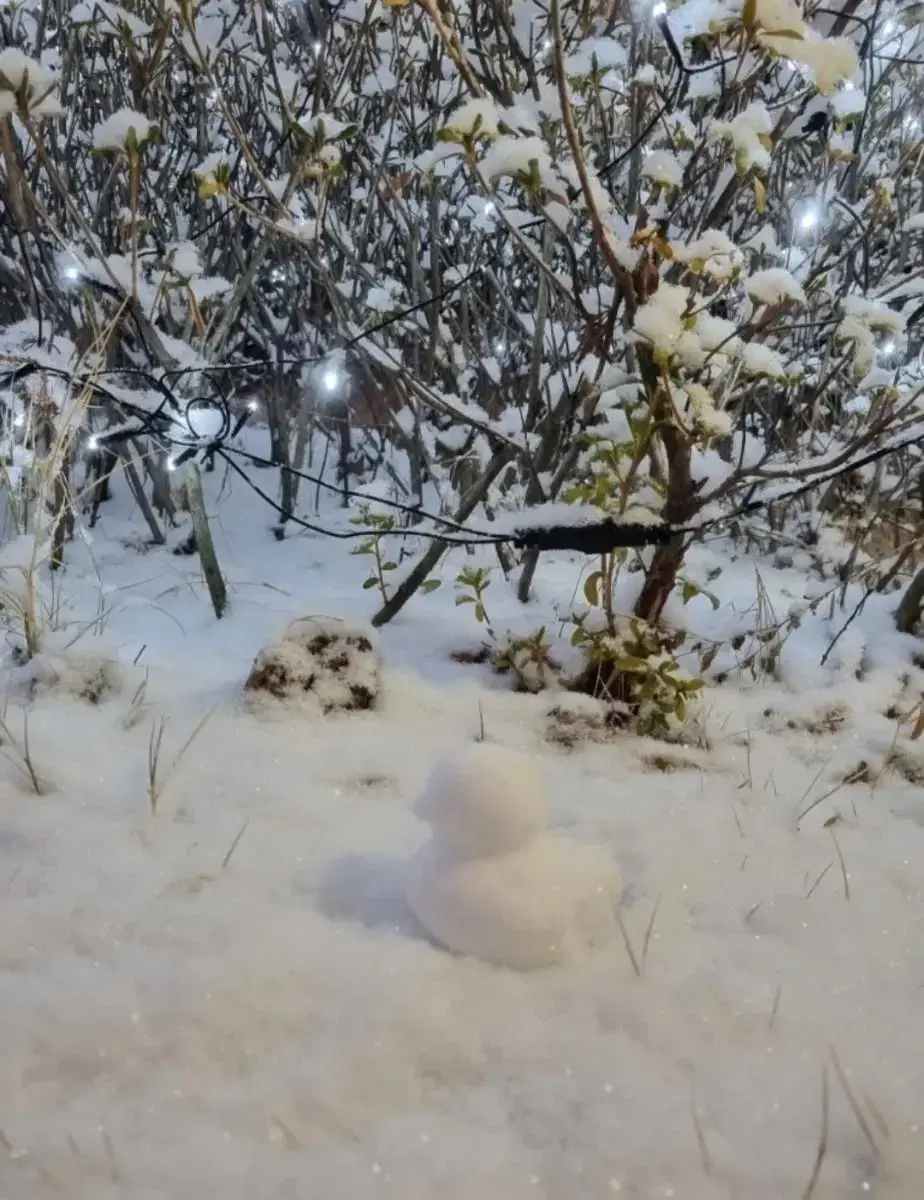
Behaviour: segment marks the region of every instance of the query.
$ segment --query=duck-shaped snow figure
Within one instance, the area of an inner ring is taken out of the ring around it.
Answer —
[[[577,844],[564,837],[543,832],[546,820],[543,786],[538,766],[528,757],[498,745],[484,742],[473,744],[436,765],[414,810],[432,828],[432,837],[411,862],[405,896],[411,911],[432,939],[451,951],[517,970],[536,969],[570,961],[608,941],[616,930],[615,910],[620,898],[619,874],[608,853],[598,848]]]

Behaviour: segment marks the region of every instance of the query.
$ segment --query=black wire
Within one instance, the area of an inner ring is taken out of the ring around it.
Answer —
[[[412,505],[363,492],[349,489],[347,494],[349,498],[382,505],[411,516],[431,520],[458,532],[469,532],[465,526],[447,517],[434,515],[427,512],[418,505]],[[342,496],[344,488],[340,485],[331,483],[319,476],[285,465],[282,469],[288,474]],[[234,454],[248,459],[256,465],[263,467],[274,467],[278,465],[271,460],[232,446],[222,446],[221,451],[226,454]]]
[[[781,502],[795,499],[903,449],[924,441],[924,434],[916,433],[883,446],[774,496],[750,498],[760,481],[754,482],[747,500],[733,510],[695,525],[649,524],[603,519],[592,524],[519,527],[506,534],[474,533],[454,520],[429,513],[419,507],[346,489],[347,498],[371,501],[450,528],[449,534],[427,529],[328,529],[290,514],[251,479],[231,455],[236,454],[266,466],[275,466],[271,461],[225,444],[229,436],[236,436],[247,422],[246,412],[233,424],[228,401],[222,392],[211,398],[195,397],[182,410],[193,440],[178,437],[169,431],[177,422],[161,412],[165,401],[152,413],[117,395],[93,379],[76,379],[65,370],[29,361],[7,371],[2,386],[43,370],[71,384],[90,388],[133,416],[138,426],[96,435],[99,446],[148,433],[182,452],[171,464],[175,467],[197,456],[220,457],[249,487],[283,519],[306,530],[340,540],[351,540],[382,536],[418,537],[451,545],[472,546],[509,544],[520,550],[547,551],[573,551],[593,556],[619,549],[662,545],[681,537],[697,537],[731,521]],[[221,429],[209,438],[195,437],[188,416],[194,408],[218,410]],[[345,490],[309,473],[285,467],[291,474],[343,495]],[[166,395],[178,414],[182,407],[170,392]],[[157,428],[157,421],[167,422],[165,428]],[[147,377],[140,369],[134,373]]]
[[[288,512],[252,480],[247,474],[230,456],[226,448],[218,447],[213,452],[244,480],[250,488],[288,523],[294,524],[306,530],[339,540],[351,540],[382,536],[419,537],[451,545],[462,546],[496,545],[513,541],[513,537],[502,535],[471,535],[465,538],[459,538],[433,531],[409,528],[384,530],[364,529],[331,529],[313,524]],[[446,522],[458,530],[465,528],[453,522]],[[431,516],[431,520],[442,522],[443,518]],[[348,492],[351,499],[361,494]],[[334,488],[338,492],[342,493],[342,489]],[[421,516],[430,516],[421,512]]]

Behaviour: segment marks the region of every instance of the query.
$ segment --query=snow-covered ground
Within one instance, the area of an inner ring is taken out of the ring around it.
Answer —
[[[22,742],[26,709],[30,753],[44,794],[37,795],[6,736],[0,761],[0,1189],[1,1200],[184,1200],[196,1197],[432,1200],[592,1200],[613,1197],[751,1200],[920,1197],[924,1178],[924,750],[890,708],[912,709],[918,694],[899,683],[911,646],[888,633],[887,600],[863,610],[822,670],[818,656],[852,607],[806,620],[785,648],[782,682],[729,683],[705,689],[708,749],[623,737],[566,747],[549,736],[552,695],[518,696],[482,668],[457,665],[449,655],[477,642],[470,607],[454,608],[451,578],[468,559],[454,550],[440,591],[416,599],[383,634],[384,698],[377,711],[321,717],[308,711],[245,707],[241,690],[256,651],[294,615],[369,616],[375,596],[360,587],[369,564],[339,543],[304,534],[277,543],[267,530],[272,515],[236,482],[219,504],[209,475],[218,555],[230,581],[232,613],[215,622],[194,560],[139,546],[139,520],[108,504],[91,544],[74,543],[56,587],[56,625],[47,645],[67,668],[57,685],[50,667],[26,703],[22,677],[6,676],[6,728]],[[625,880],[622,939],[582,964],[522,975],[448,955],[423,937],[403,904],[403,867],[427,835],[410,809],[433,762],[481,733],[538,758],[556,825],[612,852]],[[577,589],[581,565],[562,558],[540,569],[537,602],[522,610],[496,581],[492,619],[534,629]],[[736,596],[755,606],[754,563],[728,566],[718,614],[702,599],[678,611],[705,636],[727,629]],[[805,591],[806,572],[760,564],[764,597],[783,611]],[[148,796],[149,739],[165,717],[160,769],[168,768],[206,713],[210,715],[165,780],[153,815]],[[75,696],[74,680],[104,670],[114,688],[95,705]],[[693,570],[729,562],[727,545],[702,549]],[[863,762],[862,782],[841,784]]]

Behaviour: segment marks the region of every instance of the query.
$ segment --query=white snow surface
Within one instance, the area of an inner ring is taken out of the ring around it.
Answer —
[[[333,1200],[580,1200],[617,1196],[695,1200],[780,1200],[805,1194],[822,1130],[822,1073],[828,1078],[828,1142],[812,1200],[912,1200],[924,1177],[924,917],[922,879],[924,751],[887,712],[902,700],[901,675],[922,691],[911,640],[893,632],[894,596],[872,596],[821,666],[819,660],[860,594],[810,616],[805,604],[825,591],[796,547],[789,568],[742,557],[722,542],[692,552],[685,575],[699,580],[721,566],[719,611],[703,596],[669,605],[670,620],[725,645],[714,668],[735,666],[727,638],[754,626],[755,568],[776,614],[805,613],[781,652],[780,679],[708,685],[703,706],[710,748],[685,748],[624,735],[565,746],[548,738],[549,711],[561,697],[516,695],[488,671],[452,663],[450,653],[479,644],[469,608],[455,609],[451,579],[472,559],[453,549],[438,592],[416,599],[382,634],[384,696],[377,710],[326,717],[283,707],[253,712],[240,691],[256,652],[297,616],[370,617],[376,593],[361,590],[369,562],[314,534],[273,540],[270,512],[221,471],[204,478],[232,611],[219,623],[211,616],[196,561],[142,546],[119,479],[97,529],[71,544],[54,592],[62,630],[49,638],[50,667],[10,673],[0,684],[9,734],[21,740],[27,714],[30,751],[45,794],[35,795],[5,735],[0,767],[0,1194],[6,1200],[176,1200],[329,1197]],[[428,837],[412,806],[434,764],[481,734],[531,757],[546,786],[551,829],[607,851],[623,872],[622,921],[642,974],[636,975],[621,936],[584,962],[524,975],[446,953],[421,934],[402,898],[408,862]],[[571,602],[587,563],[566,554],[543,556],[534,603],[522,607],[497,579],[487,595],[495,627],[529,631]],[[163,715],[162,790],[153,815],[147,795],[150,731]],[[81,698],[78,676],[97,662],[109,683],[94,705]],[[841,782],[863,761],[873,782]],[[624,609],[639,578],[630,576],[616,598]],[[211,715],[173,769],[168,769],[205,714]],[[881,770],[890,753],[903,770]]]

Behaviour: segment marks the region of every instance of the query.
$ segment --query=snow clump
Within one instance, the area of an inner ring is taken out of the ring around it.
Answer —
[[[148,139],[153,131],[153,125],[145,116],[128,108],[122,108],[95,126],[93,136],[93,148],[99,151],[120,151],[131,145],[132,141],[139,145]]]

